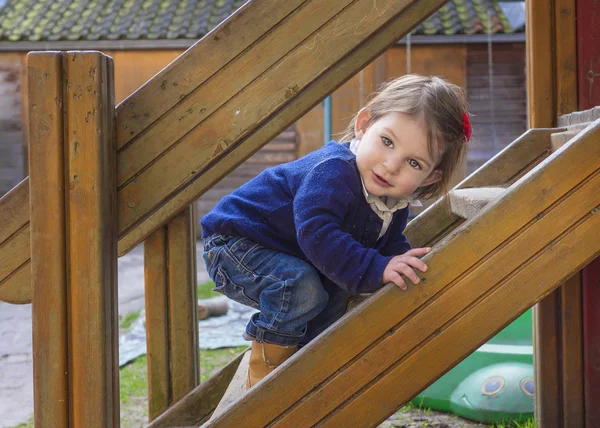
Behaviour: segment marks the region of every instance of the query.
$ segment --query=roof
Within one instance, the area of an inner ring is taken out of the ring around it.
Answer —
[[[141,40],[162,40],[199,39],[231,14],[245,2],[244,0],[0,0],[0,41],[22,42],[53,41]],[[454,0],[449,2],[412,32],[418,35],[446,35],[490,33],[494,34],[509,33],[524,30],[512,26],[499,3],[491,0]]]

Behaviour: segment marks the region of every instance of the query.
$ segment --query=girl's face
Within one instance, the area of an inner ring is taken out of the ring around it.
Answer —
[[[356,138],[360,140],[356,156],[357,166],[367,191],[375,196],[408,197],[419,188],[441,180],[441,171],[434,169],[439,159],[430,157],[428,146],[426,130],[421,121],[403,113],[391,112],[367,126],[369,114],[364,108],[359,114],[355,127]]]

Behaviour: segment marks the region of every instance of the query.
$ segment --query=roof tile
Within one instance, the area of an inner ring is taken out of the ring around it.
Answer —
[[[17,41],[100,40],[175,39],[199,39],[225,19],[243,4],[246,0],[7,0],[5,6],[0,9],[0,40]],[[515,31],[496,2],[492,0],[453,0],[444,5],[441,9],[415,28],[411,34],[444,35],[487,33],[510,33]]]

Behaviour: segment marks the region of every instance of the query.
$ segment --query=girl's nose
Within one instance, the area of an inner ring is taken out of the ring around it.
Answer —
[[[392,175],[397,175],[400,171],[402,162],[398,160],[394,159],[386,159],[383,164],[388,173]]]

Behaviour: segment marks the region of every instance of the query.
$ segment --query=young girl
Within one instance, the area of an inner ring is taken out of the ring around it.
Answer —
[[[471,133],[463,90],[439,78],[408,75],[390,82],[355,116],[342,139],[346,143],[330,142],[322,148],[295,161],[268,169],[223,199],[201,221],[205,246],[204,257],[209,274],[216,284],[215,290],[238,302],[259,309],[247,325],[244,337],[252,342],[247,388],[252,386],[343,315],[350,297],[359,293],[372,293],[391,281],[405,291],[407,285],[403,275],[416,285],[420,282],[415,270],[426,271],[428,267],[418,258],[430,252],[429,248],[411,248],[403,233],[407,222],[411,198],[437,196],[446,191],[451,174],[459,162]]]

